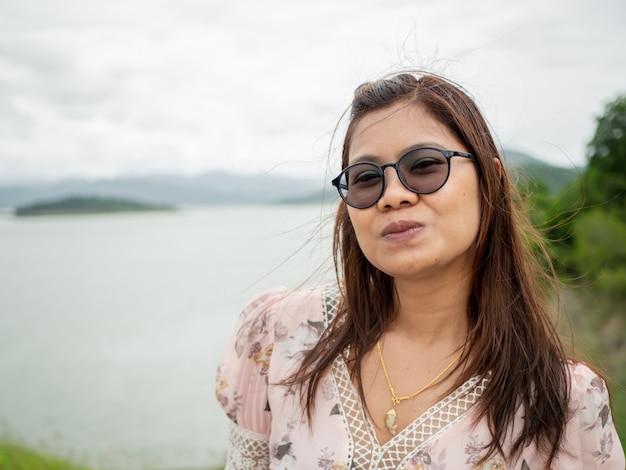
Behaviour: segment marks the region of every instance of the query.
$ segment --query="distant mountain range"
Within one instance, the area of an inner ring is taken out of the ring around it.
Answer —
[[[530,178],[544,182],[550,191],[557,192],[569,184],[578,177],[583,169],[579,169],[572,167],[562,167],[551,165],[525,153],[513,150],[505,150],[505,164],[513,174],[513,177],[526,178]]]
[[[189,204],[242,204],[315,203],[324,200],[328,201],[338,198],[335,189],[331,187],[329,182],[310,179],[271,175],[239,175],[223,172],[212,172],[190,177],[165,175],[157,176],[131,177],[92,181],[88,180],[66,180],[50,183],[0,185],[0,207],[15,207],[72,196],[122,198],[150,204],[180,205]],[[577,176],[576,169],[556,167],[523,153],[509,150],[506,154],[506,165],[524,177],[529,176],[543,180],[555,192]]]
[[[316,195],[321,184],[312,179],[301,179],[269,175],[236,175],[223,172],[212,172],[192,177],[163,175],[155,176],[129,177],[101,180],[66,180],[50,183],[36,183],[5,186],[0,185],[0,207],[14,207],[72,196],[89,196],[128,199],[150,204],[180,205],[189,204],[211,204],[278,203],[290,198],[297,199]]]

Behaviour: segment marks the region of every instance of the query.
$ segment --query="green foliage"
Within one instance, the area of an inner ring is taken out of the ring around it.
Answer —
[[[603,115],[597,119],[597,131],[588,146],[588,165],[579,177],[563,189],[555,191],[537,177],[521,181],[520,191],[525,198],[528,214],[533,224],[546,235],[550,257],[561,278],[569,287],[564,290],[563,302],[574,333],[576,355],[591,358],[607,375],[612,393],[614,417],[623,445],[626,446],[626,372],[626,246],[626,94],[606,105]]]
[[[48,456],[39,452],[17,444],[7,440],[0,440],[0,469],[15,470],[88,470],[87,467],[80,466],[63,459]]]
[[[66,459],[51,456],[14,442],[9,439],[0,437],[0,470],[93,470],[88,467],[76,464]],[[223,466],[212,470],[223,470]]]
[[[577,217],[573,225],[574,239],[572,254],[571,258],[577,265],[594,283],[594,287],[599,293],[618,300],[626,300],[626,223],[622,222],[617,215],[612,212],[596,208],[586,211]]]
[[[547,242],[546,248],[552,263],[558,274],[573,276],[572,250],[573,238],[573,223],[576,215],[580,210],[581,203],[579,187],[579,182],[572,183],[560,193],[553,193],[550,188],[543,180],[532,178],[518,182],[517,189],[521,196],[521,202],[531,223],[543,236]],[[533,251],[543,259],[543,254],[538,252],[533,245]]]
[[[610,387],[613,417],[623,449],[626,449],[626,391],[624,387],[616,384]]]
[[[626,285],[624,278],[626,235],[626,164],[626,94],[607,104],[604,114],[597,119],[598,127],[588,147],[589,164],[580,177],[559,193],[546,195],[546,190],[531,195],[534,209],[533,222],[544,231],[550,243],[549,249],[557,271],[568,279],[581,279],[592,284],[602,294],[615,295],[619,298],[626,296]]]
[[[624,223],[626,220],[626,95],[622,95],[606,105],[603,115],[597,119],[597,128],[594,136],[588,146],[588,170],[585,175],[585,181],[588,193],[588,205],[592,206],[597,205],[605,206],[608,210],[617,214]]]

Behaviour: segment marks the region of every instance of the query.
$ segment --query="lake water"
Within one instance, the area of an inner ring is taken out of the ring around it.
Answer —
[[[16,218],[7,212],[0,213],[0,432],[24,443],[98,467],[110,469],[147,469],[205,468],[223,463],[227,423],[214,398],[214,379],[216,364],[241,308],[251,296],[263,289],[280,285],[316,284],[334,276],[330,262],[332,207],[308,206],[188,207],[172,213],[156,213]],[[312,279],[308,277],[322,267]]]

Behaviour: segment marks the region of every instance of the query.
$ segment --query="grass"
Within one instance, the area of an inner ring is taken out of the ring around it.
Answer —
[[[61,458],[49,456],[6,439],[0,440],[0,469],[5,470],[91,470],[87,467],[75,464],[67,460]]]
[[[6,438],[0,438],[0,470],[95,470],[89,467],[77,464],[68,460],[50,455],[16,443]],[[223,468],[213,470],[223,470]]]

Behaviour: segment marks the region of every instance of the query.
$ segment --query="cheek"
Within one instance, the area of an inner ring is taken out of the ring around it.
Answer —
[[[373,242],[370,229],[372,225],[371,218],[367,216],[366,209],[358,209],[348,208],[348,218],[354,232],[357,243],[362,252],[368,257]]]
[[[475,240],[476,239],[480,230],[481,220],[481,201],[477,194],[464,194],[463,200],[465,201],[463,212],[465,219],[466,228]]]
[[[350,223],[356,239],[360,247],[366,239],[366,234],[364,229],[367,225],[357,216],[355,217],[349,217]]]
[[[460,191],[457,194],[458,206],[460,210],[460,214],[466,226],[466,229],[471,230],[474,234],[478,234],[478,228],[480,224],[482,199],[477,175],[473,175],[473,177],[465,179],[459,186]]]
[[[464,239],[468,237],[475,241],[479,232],[479,228],[481,223],[481,200],[478,194],[478,190],[473,188],[463,188],[463,190],[456,192],[443,193],[446,197],[441,202],[436,209],[439,214],[446,219],[448,226],[457,237]]]

